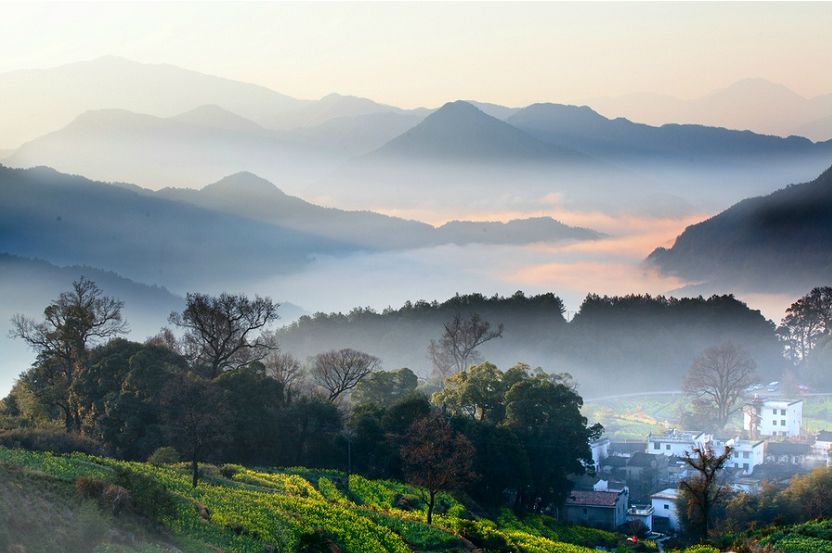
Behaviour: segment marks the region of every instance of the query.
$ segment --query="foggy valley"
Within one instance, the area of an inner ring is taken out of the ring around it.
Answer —
[[[830,3],[330,3],[7,4],[0,24],[0,138],[0,553],[403,552],[587,553],[592,552],[795,553],[832,551],[832,81],[829,72]]]

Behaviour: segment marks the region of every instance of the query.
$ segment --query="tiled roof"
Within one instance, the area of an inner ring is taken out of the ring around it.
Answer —
[[[805,443],[785,442],[769,442],[767,445],[767,455],[805,455],[809,453],[810,445]]]
[[[582,491],[574,490],[570,495],[566,502],[567,505],[579,505],[603,507],[615,507],[621,491]]]

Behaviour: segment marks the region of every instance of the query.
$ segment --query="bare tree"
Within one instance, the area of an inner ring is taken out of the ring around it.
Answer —
[[[705,448],[695,448],[693,454],[687,453],[684,459],[685,463],[695,471],[695,476],[680,482],[681,499],[684,503],[688,524],[691,530],[699,533],[700,541],[705,541],[708,537],[713,510],[724,497],[726,489],[718,480],[719,473],[724,467],[734,450],[727,445],[721,455],[716,456],[712,450]]]
[[[58,298],[45,308],[43,321],[37,322],[19,314],[12,317],[11,337],[23,339],[37,354],[39,367],[32,382],[37,384],[35,392],[47,397],[64,412],[66,429],[72,431],[80,431],[80,418],[77,402],[73,397],[72,386],[78,375],[84,368],[90,347],[128,331],[128,327],[121,314],[123,302],[104,295],[102,290],[91,280],[82,277],[73,283],[71,290],[60,294]]]
[[[188,293],[186,299],[186,309],[181,313],[170,313],[169,322],[187,330],[182,342],[185,350],[195,365],[206,367],[211,378],[218,376],[222,371],[237,368],[250,362],[262,360],[272,349],[260,331],[278,319],[277,310],[279,306],[270,299],[257,296],[252,301],[245,295],[235,295],[224,293],[218,296],[210,296],[198,293]]]
[[[724,427],[731,416],[740,408],[739,401],[744,390],[754,382],[756,365],[744,350],[731,343],[726,343],[721,345],[709,348],[693,362],[684,383],[684,390],[696,400],[710,405],[715,411],[715,419],[720,428]]]
[[[503,329],[502,323],[493,331],[490,323],[475,313],[466,318],[457,312],[452,319],[444,324],[444,331],[442,336],[438,341],[432,340],[429,345],[428,352],[433,364],[435,373],[443,379],[449,376],[463,371],[482,359],[476,349],[483,344],[493,339],[502,337]]]
[[[183,352],[181,344],[173,332],[168,327],[162,327],[156,335],[152,336],[145,341],[146,344],[158,347],[160,347],[181,355]]]
[[[289,394],[296,388],[302,376],[302,365],[292,354],[276,351],[271,351],[262,361],[267,373],[267,374],[282,384],[285,392]]]
[[[401,448],[400,453],[405,469],[405,475],[408,482],[424,488],[428,507],[426,520],[428,525],[432,524],[432,517],[437,493],[460,488],[476,476],[472,471],[472,462],[476,452],[470,441],[462,434],[454,431],[446,417],[435,413],[414,422],[410,429],[408,442]]]
[[[315,358],[312,373],[312,380],[327,391],[329,401],[335,401],[339,396],[355,387],[362,379],[380,366],[380,359],[362,352],[346,348],[348,349],[335,350],[319,354]]]

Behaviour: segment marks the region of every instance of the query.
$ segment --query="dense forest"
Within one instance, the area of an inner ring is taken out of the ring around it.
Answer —
[[[550,372],[568,372],[575,377],[583,393],[672,389],[676,390],[695,356],[709,346],[731,340],[751,352],[763,377],[781,374],[783,369],[782,350],[772,322],[731,295],[677,299],[672,297],[641,295],[617,296],[588,295],[571,321],[566,321],[563,301],[552,293],[529,296],[519,292],[511,296],[458,295],[444,302],[409,302],[399,309],[388,308],[381,312],[359,307],[348,313],[319,313],[303,317],[278,332],[281,348],[303,360],[323,349],[349,347],[365,351],[383,360],[385,367],[408,367],[421,376],[431,376],[432,364],[427,350],[430,342],[441,335],[444,322],[457,313],[478,315],[495,325],[503,325],[502,337],[482,345],[481,353],[484,358],[505,367],[521,361]],[[609,390],[609,377],[621,376],[617,389]]]

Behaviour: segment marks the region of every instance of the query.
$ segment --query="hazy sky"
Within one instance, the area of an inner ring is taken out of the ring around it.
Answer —
[[[784,84],[806,97],[832,92],[831,55],[832,3],[509,3],[388,3],[384,4],[266,3],[67,3],[0,3],[0,71],[53,66],[110,54],[145,62],[165,62],[213,74],[258,83],[296,97],[316,98],[331,92],[360,95],[403,106],[438,105],[450,99],[471,98],[517,106],[541,100],[576,102],[595,97],[646,91],[691,98],[746,77],[761,77]]]

